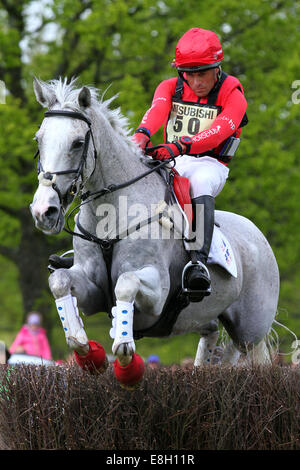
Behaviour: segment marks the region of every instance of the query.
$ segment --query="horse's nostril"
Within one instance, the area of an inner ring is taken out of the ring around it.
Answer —
[[[52,206],[50,206],[45,213],[46,218],[47,217],[50,217],[57,214],[58,210],[56,207]]]

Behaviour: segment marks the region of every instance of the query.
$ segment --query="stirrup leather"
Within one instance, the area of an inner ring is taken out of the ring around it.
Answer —
[[[205,296],[209,296],[211,292],[210,276],[207,267],[203,263],[199,261],[195,262],[189,261],[185,266],[182,273],[182,289],[184,293],[188,295],[191,301],[198,301],[202,300]],[[206,280],[209,287],[206,289],[193,289],[188,286],[189,276],[190,272],[196,269],[199,271],[199,276]]]

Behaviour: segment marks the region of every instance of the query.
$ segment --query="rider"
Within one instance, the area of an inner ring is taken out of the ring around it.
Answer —
[[[209,271],[206,266],[212,238],[214,223],[214,198],[222,191],[229,172],[228,165],[240,141],[241,127],[247,124],[246,108],[247,104],[242,86],[238,79],[221,71],[223,56],[222,47],[215,32],[199,28],[192,28],[181,37],[176,46],[174,65],[177,69],[178,76],[161,82],[156,89],[150,109],[145,114],[133,137],[139,146],[156,160],[168,159],[172,156],[184,155],[176,160],[176,169],[179,174],[188,178],[190,182],[190,189],[193,212],[193,231],[196,226],[196,217],[199,208],[204,206],[204,241],[201,250],[191,252],[192,262],[184,277],[188,291],[202,292],[201,297],[191,296],[191,300],[200,300],[211,292]],[[150,139],[163,124],[165,144],[151,151]]]

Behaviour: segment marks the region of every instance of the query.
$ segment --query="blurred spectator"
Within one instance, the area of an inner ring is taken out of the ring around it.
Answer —
[[[40,357],[47,360],[52,360],[52,356],[50,346],[47,337],[45,329],[41,327],[42,322],[41,315],[37,312],[30,312],[27,316],[26,323],[27,324],[23,325],[16,337],[9,350],[10,354],[17,353],[21,353]]]
[[[149,367],[154,368],[158,367],[160,364],[160,357],[157,355],[150,355],[147,359],[147,364]]]

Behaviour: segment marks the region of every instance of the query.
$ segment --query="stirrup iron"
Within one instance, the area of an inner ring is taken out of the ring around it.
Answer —
[[[199,273],[207,277],[209,284],[210,282],[210,277],[209,272],[206,266],[202,262],[198,261],[189,261],[185,266],[182,273],[182,289],[183,293],[187,295],[191,302],[196,302],[200,301],[205,297],[211,295],[211,285],[206,289],[191,289],[188,285],[188,279],[190,271],[195,269],[199,270]]]

